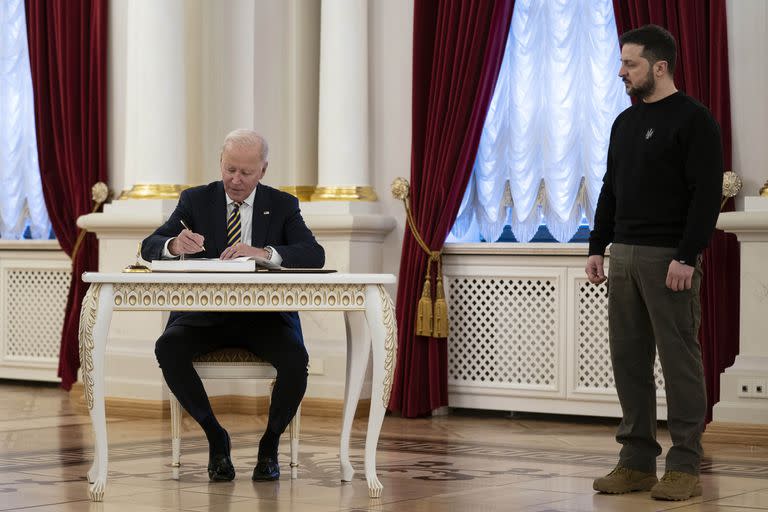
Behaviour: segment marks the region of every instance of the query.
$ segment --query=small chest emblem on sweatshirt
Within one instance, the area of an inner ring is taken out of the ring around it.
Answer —
[[[652,137],[654,133],[654,129],[652,128],[648,130],[645,135],[645,139],[648,140]]]

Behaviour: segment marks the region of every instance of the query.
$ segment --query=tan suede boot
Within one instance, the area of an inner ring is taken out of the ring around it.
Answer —
[[[610,494],[621,494],[639,491],[648,491],[657,484],[658,480],[657,476],[653,473],[647,473],[627,468],[618,465],[610,473],[603,477],[595,479],[593,483],[593,489],[600,492]]]
[[[691,474],[677,471],[666,471],[662,478],[651,490],[651,497],[657,499],[663,500],[680,501],[688,499],[702,494],[702,487],[698,475]]]

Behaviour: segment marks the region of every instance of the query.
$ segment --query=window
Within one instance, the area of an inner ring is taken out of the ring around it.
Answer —
[[[47,239],[51,237],[51,226],[44,202],[37,153],[32,86],[27,41],[24,0],[2,0],[0,4],[0,239],[40,238]]]
[[[486,119],[473,171],[455,223],[448,241],[513,240],[525,242],[542,239],[563,242],[585,237],[592,223],[604,173],[611,126],[617,115],[631,104],[619,77],[620,53],[612,0],[517,0],[500,73]]]

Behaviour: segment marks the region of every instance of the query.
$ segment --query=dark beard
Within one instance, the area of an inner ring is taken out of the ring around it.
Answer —
[[[656,86],[656,82],[651,69],[649,71],[645,80],[642,84],[636,85],[631,87],[627,92],[628,95],[635,97],[639,99],[643,100],[651,96],[655,91]]]

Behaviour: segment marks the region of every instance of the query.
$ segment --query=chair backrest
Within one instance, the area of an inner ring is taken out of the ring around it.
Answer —
[[[256,356],[252,353],[244,349],[234,348],[224,348],[204,355],[194,359],[193,364],[201,378],[206,379],[274,379],[276,375],[276,370],[270,363]]]

